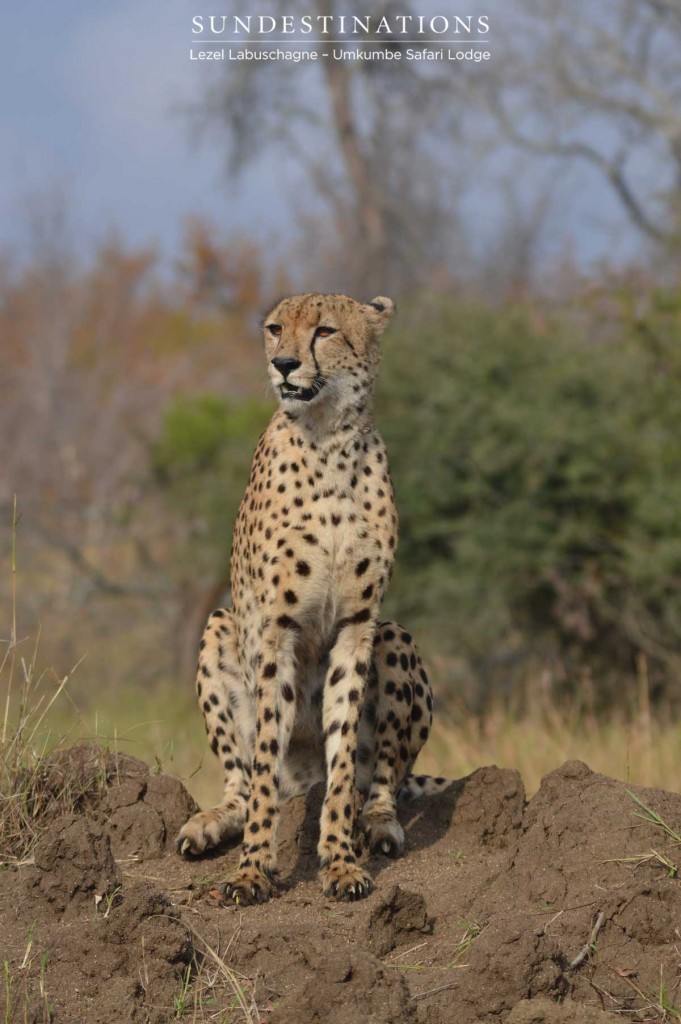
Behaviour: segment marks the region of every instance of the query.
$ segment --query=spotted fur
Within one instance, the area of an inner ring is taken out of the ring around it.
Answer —
[[[432,691],[413,637],[395,622],[378,622],[380,605],[392,572],[398,533],[397,513],[384,444],[372,421],[372,396],[379,360],[379,338],[394,313],[393,301],[382,296],[365,305],[345,296],[312,294],[283,299],[263,321],[269,375],[281,404],[257,445],[249,481],[235,524],[231,569],[233,609],[213,612],[202,638],[196,686],[210,744],[225,769],[222,804],[191,817],[177,839],[182,853],[196,855],[244,833],[239,867],[225,891],[239,903],[259,902],[270,897],[276,869],[276,840],[280,801],[308,790],[317,780],[327,783],[318,841],[323,892],[341,899],[358,899],[370,893],[373,881],[356,859],[354,836],[357,815],[373,849],[396,857],[404,850],[404,834],[396,815],[396,799],[444,788],[447,782],[409,775],[432,724]]]

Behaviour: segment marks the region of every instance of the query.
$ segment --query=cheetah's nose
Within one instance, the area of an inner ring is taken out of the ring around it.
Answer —
[[[301,366],[301,361],[291,357],[274,357],[271,361],[273,366],[280,372],[285,379],[287,379],[288,375]]]

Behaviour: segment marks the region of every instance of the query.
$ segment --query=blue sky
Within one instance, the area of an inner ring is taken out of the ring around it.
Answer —
[[[56,189],[64,194],[78,248],[85,252],[114,229],[132,244],[158,243],[163,251],[172,254],[185,216],[194,212],[210,218],[226,230],[239,230],[260,236],[287,232],[290,195],[274,161],[264,161],[250,170],[247,181],[236,186],[226,180],[218,129],[199,146],[183,111],[200,97],[209,68],[188,60],[192,13],[220,11],[220,4],[203,0],[112,0],[107,5],[77,0],[54,4],[43,0],[24,0],[3,8],[4,50],[0,67],[0,110],[3,144],[0,154],[0,248],[21,252],[26,239],[26,209],[32,202]],[[633,239],[627,227],[613,230],[607,225],[622,219],[612,197],[596,177],[585,176],[579,198],[564,220],[565,236],[583,261],[600,257]],[[472,0],[469,10],[512,13],[512,0]],[[482,204],[474,204],[478,221]]]
[[[197,212],[216,219],[220,224],[245,230],[262,219],[262,190],[273,198],[267,220],[286,211],[276,197],[277,185],[263,168],[251,176],[251,186],[241,186],[238,194],[226,185],[223,164],[224,155],[219,146],[197,145],[183,110],[198,98],[204,69],[188,62],[189,6],[186,0],[121,0],[106,6],[80,0],[54,4],[39,0],[26,0],[3,9],[4,51],[0,69],[0,117],[3,126],[0,156],[0,245],[20,248],[25,236],[26,205],[56,189],[64,195],[79,244],[85,248],[115,229],[134,244],[154,240],[172,250],[184,215]]]

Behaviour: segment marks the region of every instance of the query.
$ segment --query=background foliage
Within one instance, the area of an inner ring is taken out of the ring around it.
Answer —
[[[399,564],[385,611],[415,627],[426,652],[445,659],[445,686],[481,709],[492,692],[504,692],[518,706],[525,698],[527,682],[543,666],[549,666],[556,692],[579,692],[587,677],[598,679],[596,702],[602,708],[622,698],[622,680],[634,681],[645,657],[655,699],[675,700],[679,681],[681,629],[681,467],[679,386],[681,382],[681,300],[667,292],[651,293],[645,313],[634,312],[624,289],[615,304],[596,292],[578,316],[568,307],[547,312],[524,302],[503,309],[427,295],[407,305],[384,342],[385,355],[378,397],[378,418],[388,445],[401,517]],[[169,406],[153,460],[167,498],[184,517],[203,516],[205,529],[189,541],[190,561],[225,572],[226,535],[248,475],[249,454],[268,416],[270,407],[206,395]]]
[[[73,223],[51,178],[60,162],[37,161],[36,189],[17,205],[20,230],[0,239],[0,645],[24,674],[33,661],[44,698],[73,673],[65,732],[125,739],[142,754],[178,752],[188,774],[206,751],[191,684],[198,638],[209,608],[227,598],[230,531],[257,436],[270,415],[257,319],[277,295],[292,291],[345,290],[361,298],[392,291],[401,311],[386,340],[377,415],[388,444],[401,515],[401,547],[385,611],[415,628],[441,699],[430,769],[462,774],[486,759],[523,767],[533,778],[565,756],[585,756],[602,770],[629,777],[630,755],[641,781],[669,782],[680,771],[681,581],[681,288],[681,17],[677,0],[573,0],[514,0],[495,16],[493,61],[466,69],[432,63],[319,62],[293,70],[282,63],[209,68],[187,116],[150,117],[143,101],[153,65],[125,61],[126,92],[98,63],[94,95],[140,134],[133,148],[111,150],[150,179],[149,151],[192,126],[231,172],[223,206],[196,195],[210,217],[180,224],[182,174],[160,175],[151,205],[129,176],[79,187]],[[348,0],[267,0],[272,13],[348,13]],[[163,210],[165,248],[129,245],[152,205]],[[62,124],[54,89],[40,88],[40,105],[56,138]],[[118,234],[102,235],[110,191],[125,214]],[[11,571],[13,495],[18,495],[18,572]],[[33,117],[30,89],[13,96],[20,119]],[[99,115],[81,135],[97,150]],[[367,16],[396,8],[367,0]],[[244,13],[233,0],[224,0],[224,13]],[[67,133],[57,151],[73,158]],[[25,638],[40,634],[37,653]]]

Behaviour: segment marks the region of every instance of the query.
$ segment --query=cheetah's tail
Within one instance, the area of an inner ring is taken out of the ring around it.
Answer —
[[[445,791],[448,787],[452,785],[454,780],[424,775],[409,775],[402,784],[398,792],[397,797],[398,802],[405,803],[423,796],[430,796],[439,794]]]

